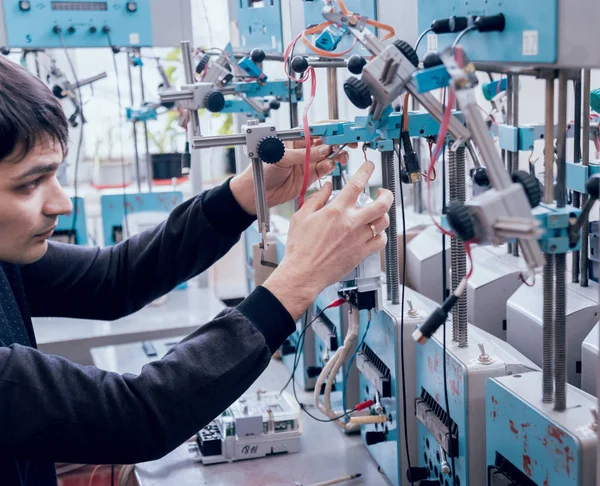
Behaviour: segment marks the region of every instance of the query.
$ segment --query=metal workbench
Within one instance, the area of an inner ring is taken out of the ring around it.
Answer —
[[[85,365],[94,364],[89,350],[94,347],[165,338],[188,334],[212,319],[226,307],[208,288],[193,288],[190,283],[187,288],[173,291],[167,295],[164,303],[157,305],[151,304],[131,315],[115,321],[96,321],[80,319],[52,318],[34,318],[33,322],[39,349],[44,353],[62,356],[72,361]]]
[[[302,420],[302,451],[296,454],[287,454],[234,463],[205,466],[194,461],[186,443],[160,460],[137,465],[135,471],[140,486],[196,486],[200,485],[221,486],[295,486],[299,484],[304,486],[352,474],[363,473],[360,479],[344,483],[341,486],[382,486],[390,484],[380,472],[363,445],[359,436],[346,436],[334,424],[316,422],[303,413]],[[141,342],[93,349],[92,354],[96,367],[122,373],[139,373],[143,365],[153,360],[144,353]],[[261,377],[250,388],[250,392],[257,389],[278,390],[287,380],[289,372],[281,362],[273,360]],[[152,341],[159,357],[163,355],[178,339],[173,338]],[[297,390],[302,403],[312,403],[312,394]],[[320,416],[317,412],[310,410],[315,416]]]

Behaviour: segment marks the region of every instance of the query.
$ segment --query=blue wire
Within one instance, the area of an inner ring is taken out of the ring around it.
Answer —
[[[351,358],[348,364],[345,375],[344,380],[344,384],[342,394],[342,402],[343,412],[346,417],[350,418],[346,411],[346,390],[348,379],[349,373],[357,354],[362,347],[364,343],[372,321],[369,320],[364,334],[361,340]]]

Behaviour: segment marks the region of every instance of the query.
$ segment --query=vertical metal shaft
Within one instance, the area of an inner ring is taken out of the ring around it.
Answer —
[[[507,79],[507,119],[508,125],[513,126],[514,124],[514,105],[513,90],[514,92],[513,76],[508,74]],[[508,173],[511,174],[513,171],[513,167],[514,153],[510,151],[503,152],[506,159],[506,168]],[[507,245],[507,249],[508,253],[513,253],[513,243],[509,242]]]
[[[542,389],[543,393],[543,402],[548,403],[553,403],[554,383],[554,307],[553,303],[554,289],[555,257],[551,254],[545,254],[545,264],[543,270],[543,337],[542,341],[543,347],[542,365],[543,381]]]
[[[423,180],[413,184],[413,206],[415,213],[421,214],[424,212],[423,195],[423,188],[424,184]],[[417,155],[419,161],[422,161],[422,144],[420,138],[414,138],[412,143]],[[413,96],[411,98],[412,110],[417,112],[420,108],[419,100]]]
[[[190,41],[181,41],[182,60],[185,76],[185,80],[187,84],[194,84],[194,68],[192,60],[191,45]],[[191,142],[192,137],[201,136],[198,112],[195,110],[190,110],[190,120],[191,130],[188,130],[188,134]]]
[[[266,247],[267,239],[267,234],[270,230],[270,216],[267,204],[264,183],[264,175],[263,162],[258,158],[252,158],[252,163],[254,182],[258,226],[262,236],[263,242],[263,247]]]
[[[555,367],[554,371],[555,379],[555,393],[554,408],[557,412],[566,410],[567,403],[566,396],[566,305],[566,254],[560,254],[556,256],[556,283],[554,303],[555,307],[554,311],[555,315],[554,337]]]
[[[590,107],[591,73],[589,69],[583,70],[583,90],[582,94],[583,104],[582,145],[583,143],[582,156],[582,164],[589,167],[590,145]],[[582,242],[580,254],[580,285],[587,288],[589,284],[589,277],[588,273],[589,263],[589,224],[585,224],[582,228]],[[587,203],[588,195],[582,194],[582,207]]]
[[[558,208],[565,208],[567,201],[566,174],[566,142],[567,112],[567,74],[563,69],[559,73],[558,108],[558,152],[557,175],[556,202]]]
[[[466,150],[464,146],[460,146],[456,151],[449,151],[449,165],[450,200],[466,201]],[[465,250],[462,241],[454,238],[451,242],[451,252],[452,280],[453,290],[455,290],[466,276],[467,270],[467,259]],[[453,314],[453,339],[459,343],[459,347],[465,347],[468,345],[467,324],[467,291],[460,298]]]
[[[519,124],[519,105],[520,101],[519,96],[519,76],[520,75],[516,74],[512,76],[513,78],[513,120],[512,125],[518,128]],[[513,158],[512,165],[512,171],[519,171],[519,153],[518,151],[512,154]],[[512,250],[513,256],[518,257],[519,255],[519,243],[515,242],[512,246]]]
[[[389,226],[386,230],[386,234],[388,239],[388,243],[385,248],[385,268],[387,287],[386,285],[387,295],[387,300],[390,301],[392,300],[391,291],[391,283],[388,279],[390,278],[391,269],[390,258],[390,243],[391,239]],[[381,157],[382,161],[382,182],[383,188],[389,189],[390,184],[389,181],[389,164],[387,163],[385,153],[382,153]]]
[[[338,87],[338,83],[337,68],[328,68],[327,71],[328,102],[329,104],[329,116],[330,120],[339,120],[339,108]]]
[[[573,83],[574,91],[574,148],[573,159],[574,163],[581,163],[581,151],[582,105],[582,87],[581,72],[579,72]],[[572,254],[572,283],[579,283],[580,269],[580,252],[575,250]],[[572,205],[577,208],[581,208],[581,192],[573,191]]]
[[[145,120],[143,123],[144,134],[145,150],[145,156],[147,176],[148,191],[152,193],[152,185],[153,173],[150,153],[148,132],[147,123]],[[141,101],[140,106],[144,106],[145,102],[145,88],[143,70],[143,64],[139,66],[140,81],[140,85]]]
[[[392,289],[390,293],[392,304],[396,305],[400,304],[400,288],[399,267],[398,244],[397,210],[396,201],[396,175],[394,157],[394,151],[382,152],[382,164],[387,165],[388,179],[388,187],[385,188],[392,192],[394,200],[389,212],[390,220],[388,238],[389,256],[389,270],[387,276],[387,286]]]
[[[545,160],[544,203],[551,204],[554,202],[554,112],[555,86],[554,73],[552,73],[546,81],[545,106]]]
[[[141,192],[141,184],[140,165],[138,144],[137,129],[137,122],[132,122],[133,128],[134,155],[138,192]],[[130,94],[130,102],[132,107],[134,107],[135,102],[133,86],[133,81],[131,65],[130,53],[128,53],[127,60],[127,66],[128,78]],[[120,111],[123,107],[119,107]]]

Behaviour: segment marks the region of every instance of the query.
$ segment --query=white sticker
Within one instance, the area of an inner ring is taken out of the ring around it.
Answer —
[[[136,45],[136,46],[140,44],[140,37],[139,33],[130,33],[129,37],[129,41],[130,45]]]
[[[427,47],[428,51],[437,51],[438,49],[438,38],[437,34],[428,34],[427,37]]]
[[[539,34],[537,30],[528,30],[523,32],[523,56],[537,56],[539,52]]]
[[[275,50],[277,49],[277,40],[275,36],[272,36],[272,49]]]

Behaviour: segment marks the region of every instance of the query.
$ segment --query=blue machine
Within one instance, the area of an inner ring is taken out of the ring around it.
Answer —
[[[101,204],[104,239],[104,246],[112,246],[122,240],[123,228],[123,222],[126,214],[155,211],[160,212],[169,212],[183,202],[183,194],[178,191],[173,192],[135,193],[123,195],[124,194],[104,195],[101,196]]]
[[[41,0],[29,1],[3,0],[0,10],[0,45],[15,48],[35,49],[62,48],[61,37],[55,29],[60,29],[64,44],[68,48],[109,47],[110,45],[126,47],[142,47],[177,46],[183,37],[191,40],[191,9],[189,0],[155,0],[133,1],[116,0],[100,1],[59,1]]]
[[[84,198],[71,198],[73,206],[73,214],[69,215],[61,215],[58,219],[58,225],[51,239],[63,242],[72,243],[83,246],[87,246],[88,242],[85,206]]]
[[[541,399],[542,381],[541,372],[489,380],[486,389],[486,419],[488,486],[497,486],[511,484],[542,486],[596,486],[596,467],[597,425],[591,411],[597,409],[597,399],[569,384],[567,389],[568,407],[565,412],[555,412],[553,403],[543,403]]]
[[[329,51],[345,51],[351,48],[354,38],[335,26],[331,29],[328,29],[314,42],[316,46]],[[371,20],[377,20],[377,0],[346,0],[345,3],[348,9],[352,12],[356,12]],[[322,23],[324,20],[322,12],[324,5],[322,1],[304,1],[304,26]],[[369,55],[359,42],[352,51],[348,55],[352,54]],[[306,52],[306,49],[299,42],[298,47],[298,52]],[[374,29],[370,28],[371,32]]]
[[[487,379],[517,374],[539,369],[536,365],[503,341],[469,324],[468,332],[470,345],[463,348],[453,341],[451,324],[448,324],[446,336],[447,344],[446,364],[447,368],[447,385],[449,400],[449,411],[445,405],[445,396],[443,374],[443,359],[442,328],[423,345],[416,348],[417,389],[416,412],[418,423],[418,463],[424,479],[439,480],[442,485],[452,484],[452,459],[454,459],[454,484],[464,486],[478,486],[486,484],[485,449],[486,445],[485,426],[485,388]]]
[[[282,21],[281,0],[236,0],[237,8],[237,21],[239,30],[241,47],[248,49],[259,48],[266,52],[283,52],[283,36]]]

